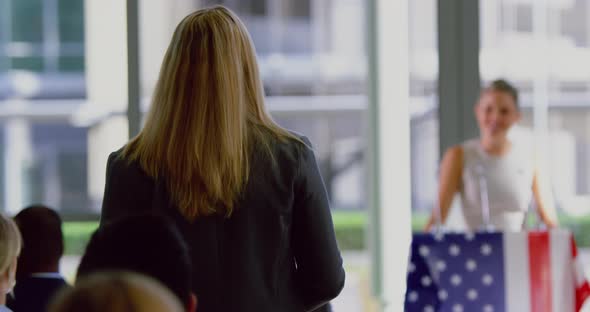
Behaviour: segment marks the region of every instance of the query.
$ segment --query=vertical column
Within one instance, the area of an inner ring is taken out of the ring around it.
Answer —
[[[7,0],[5,1],[0,1],[0,72],[7,72],[11,66],[11,63],[9,57],[6,52],[8,44],[10,41],[12,36],[11,7],[11,0]],[[0,194],[0,211],[6,211],[9,204],[9,201],[7,197],[11,190],[8,185],[10,178],[7,171],[9,167],[8,159],[10,158],[7,138],[8,126],[5,124],[2,128],[2,132],[0,132],[3,136],[2,145],[0,148],[0,153],[2,153],[1,163],[2,169],[0,172],[0,179],[2,179]],[[0,100],[4,99],[0,94]]]
[[[127,89],[127,108],[128,130],[128,137],[131,138],[137,135],[140,129],[141,116],[140,105],[141,97],[140,74],[139,31],[139,11],[138,0],[127,0],[126,16],[127,30]]]
[[[56,0],[42,0],[43,20],[43,45],[44,71],[53,73],[58,71],[59,63],[60,33],[59,35],[59,2]]]
[[[109,153],[123,146],[129,137],[138,133],[141,123],[141,106],[142,94],[141,85],[147,85],[144,95],[150,95],[158,74],[163,55],[170,40],[173,29],[180,19],[201,3],[200,1],[188,0],[153,1],[125,0],[85,0],[85,30],[86,72],[88,107],[85,108],[90,116],[85,116],[92,124],[88,133],[88,192],[97,210],[102,199],[106,164]],[[138,33],[141,27],[143,34]]]
[[[535,147],[537,155],[548,155],[546,147],[549,139],[548,132],[548,118],[550,81],[549,80],[549,65],[547,61],[541,61],[535,66],[538,70],[533,80],[533,122],[535,137]],[[548,12],[549,9],[548,0],[537,0],[533,2],[533,34],[535,43],[540,51],[547,51],[549,46],[548,41],[549,30],[548,25],[548,21],[549,17]],[[543,174],[548,174],[549,170],[547,160],[540,156],[537,160],[537,169],[541,169]]]
[[[142,97],[150,97],[158,77],[163,58],[177,24],[187,15],[191,13],[200,7],[202,1],[192,0],[170,0],[168,1],[139,1],[139,38],[139,55],[140,89]]]
[[[326,53],[329,49],[328,38],[327,34],[330,30],[330,18],[329,14],[333,1],[334,0],[315,1],[311,0],[310,4],[311,6],[312,52],[313,55]]]
[[[5,72],[9,69],[10,65],[10,61],[6,52],[7,46],[10,41],[12,29],[11,16],[11,0],[8,0],[0,2],[0,72]]]
[[[310,23],[312,40],[311,43],[311,56],[314,60],[314,63],[319,63],[319,58],[329,52],[330,48],[329,41],[329,37],[331,18],[330,14],[333,3],[333,0],[310,0],[311,12]],[[323,93],[324,84],[321,77],[321,70],[318,65],[313,67],[312,84],[312,93],[317,94]]]
[[[280,53],[282,46],[282,41],[284,28],[285,18],[283,1],[270,0],[266,0],[267,13],[269,26],[269,35],[271,39],[270,46],[270,50],[273,53]],[[264,0],[258,0],[261,1],[266,1]]]
[[[62,209],[62,185],[60,181],[58,150],[54,145],[50,147],[46,147],[41,153],[43,153],[44,165],[42,169],[44,174],[42,174],[44,187],[43,202],[52,207]]]
[[[26,169],[30,166],[31,162],[32,152],[30,142],[30,132],[29,125],[25,119],[15,118],[6,121],[4,129],[4,142],[5,146],[4,153],[4,171],[5,201],[4,206],[7,213],[12,215],[22,209],[27,202],[27,192],[26,187],[27,183],[26,176]]]
[[[443,1],[439,0],[438,7],[439,84],[439,144],[441,156],[446,149],[467,139],[478,136],[478,130],[473,111],[473,107],[478,97],[480,88],[479,63],[479,1],[469,0]]]
[[[367,5],[369,77],[369,150],[368,156],[370,205],[371,209],[370,223],[368,228],[372,260],[373,295],[377,298],[381,311],[402,311],[406,286],[405,279],[411,234],[410,139],[409,89],[408,22],[408,0],[369,0]]]
[[[97,209],[102,199],[106,164],[109,153],[121,147],[128,138],[128,123],[125,114],[127,108],[128,94],[127,43],[126,1],[114,0],[86,0],[85,5],[85,38],[87,98],[90,111],[96,113],[96,117],[90,117],[90,119],[97,119],[91,126],[88,132],[88,194]]]

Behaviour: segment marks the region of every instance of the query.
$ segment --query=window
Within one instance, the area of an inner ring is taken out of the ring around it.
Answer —
[[[52,72],[82,72],[84,68],[84,1],[72,0],[6,0],[5,6],[11,8],[11,14],[2,16],[10,26],[11,32],[0,42],[7,52],[9,67],[14,70],[22,70],[39,73]]]
[[[311,6],[310,0],[291,0],[289,1],[285,1],[285,7],[284,12],[286,16],[296,17],[303,18],[310,18],[311,11],[310,4]]]
[[[86,159],[87,155],[87,128],[73,125],[72,118],[85,96],[84,65],[84,1],[72,0],[2,0],[0,4],[0,52],[0,62],[3,66],[0,72],[0,100],[0,108],[4,116],[0,122],[1,145],[0,152],[0,211],[5,210],[13,214],[25,206],[35,203],[44,203],[63,211],[89,212]]]
[[[84,39],[84,1],[74,0],[59,0],[58,16],[59,34],[60,42],[67,43],[83,43]]]
[[[205,0],[202,4],[203,7],[210,6],[218,5],[222,5],[226,6],[235,11],[244,14],[255,16],[263,16],[267,15],[268,0]]]
[[[24,0],[12,1],[8,0],[12,6],[12,12],[11,16],[12,23],[11,27],[12,27],[11,41],[17,42],[40,43],[43,41],[43,15],[42,0]]]
[[[589,132],[590,108],[590,75],[586,65],[590,49],[590,28],[587,23],[590,18],[590,1],[584,0],[538,2],[534,1],[482,1],[480,2],[481,10],[482,45],[480,61],[481,74],[485,83],[501,76],[515,82],[521,93],[523,112],[522,126],[526,133],[545,133],[543,146],[552,146],[544,152],[546,166],[539,168],[549,174],[550,182],[561,222],[574,231],[581,247],[590,245],[587,235],[581,231],[590,213],[590,140]],[[494,24],[495,17],[504,20],[513,20],[519,30],[527,30],[516,34],[508,32]],[[537,23],[547,28],[539,29],[532,27]],[[516,6],[511,2],[523,2]]]
[[[267,96],[267,104],[274,118],[282,125],[290,129],[306,134],[314,144],[321,169],[335,209],[364,210],[365,194],[363,187],[364,172],[363,157],[364,147],[363,132],[363,114],[367,101],[364,88],[366,77],[366,57],[364,49],[364,3],[360,1],[319,1],[312,7],[310,0],[300,1],[291,0],[271,1],[264,0],[234,1],[221,1],[207,0],[206,5],[224,4],[236,12],[246,25],[252,37],[258,53],[258,60]]]
[[[517,4],[515,7],[516,22],[516,26],[515,30],[518,32],[532,32],[533,25],[532,16],[532,6],[525,4]]]
[[[437,177],[439,140],[437,104],[438,62],[437,33],[437,2],[433,0],[409,1],[410,16],[409,20],[410,56],[410,74],[411,150],[411,171],[413,222],[415,231],[422,229],[436,202],[438,184]]]

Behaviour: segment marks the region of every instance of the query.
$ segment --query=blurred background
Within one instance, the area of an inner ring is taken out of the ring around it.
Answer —
[[[125,0],[0,0],[0,209],[12,214],[31,203],[44,203],[59,210],[66,220],[67,251],[73,264],[83,249],[85,241],[96,225],[102,197],[107,155],[122,146],[128,138],[127,87],[128,75]],[[199,7],[222,4],[234,10],[244,21],[256,46],[269,109],[277,122],[286,128],[306,134],[313,143],[331,200],[339,242],[347,257],[347,269],[353,273],[336,311],[367,311],[371,309],[369,258],[366,233],[368,220],[367,159],[368,60],[367,41],[367,0],[146,0],[139,1],[138,24],[139,108],[143,113],[147,110],[162,58],[174,28],[182,17]],[[590,247],[590,0],[484,0],[478,4],[479,72],[482,85],[502,76],[520,88],[524,118],[514,135],[519,139],[536,141],[537,148],[544,150],[561,223],[573,230],[581,247]],[[408,50],[411,177],[411,201],[413,229],[421,229],[434,203],[438,162],[446,144],[444,131],[439,130],[439,46],[441,38],[438,27],[440,4],[435,0],[408,0],[408,43],[398,48]],[[451,222],[462,223],[461,216],[455,216]],[[543,134],[543,141],[535,140],[537,133]]]

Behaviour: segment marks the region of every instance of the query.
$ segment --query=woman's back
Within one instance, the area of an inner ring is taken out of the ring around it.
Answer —
[[[124,215],[149,211],[159,211],[173,217],[188,242],[193,262],[195,292],[199,300],[199,311],[304,311],[317,306],[335,297],[344,286],[344,273],[339,251],[336,245],[326,193],[311,149],[299,142],[275,140],[271,147],[272,153],[256,151],[250,157],[250,172],[247,184],[230,218],[220,215],[200,217],[191,223],[181,215],[171,200],[164,183],[157,183],[144,172],[136,162],[129,163],[120,157],[120,152],[113,153],[109,159],[101,222],[107,222]],[[307,138],[301,138],[308,144]]]
[[[336,296],[344,284],[344,272],[336,242],[326,193],[309,142],[277,125],[268,113],[264,104],[264,93],[256,60],[256,52],[246,28],[236,15],[224,7],[200,9],[188,15],[178,24],[166,53],[144,127],[123,149],[110,156],[102,212],[103,222],[123,215],[154,210],[173,216],[190,246],[193,260],[195,292],[199,298],[199,311],[302,311],[311,310]]]

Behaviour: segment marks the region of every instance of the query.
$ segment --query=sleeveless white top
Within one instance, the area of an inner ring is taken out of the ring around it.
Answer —
[[[526,144],[512,144],[509,152],[502,156],[495,156],[487,154],[483,149],[478,139],[473,139],[462,144],[463,154],[463,166],[461,196],[462,209],[468,229],[475,230],[481,229],[483,224],[481,195],[480,188],[480,177],[483,173],[487,187],[489,207],[490,222],[497,231],[520,231],[532,196],[532,186],[534,169],[532,148],[527,148]]]

